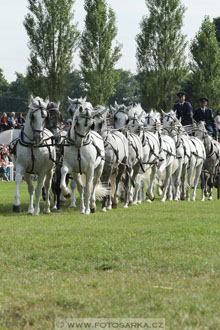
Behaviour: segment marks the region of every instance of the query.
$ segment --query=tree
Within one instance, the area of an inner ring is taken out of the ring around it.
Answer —
[[[138,98],[139,84],[136,78],[136,76],[129,71],[118,69],[117,72],[119,78],[114,87],[115,92],[114,93],[110,98],[108,102],[109,104],[113,104],[116,100],[119,104],[124,103],[134,102],[138,102]]]
[[[117,43],[113,48],[113,42],[117,33],[115,22],[115,15],[112,9],[107,7],[105,0],[85,0],[85,4],[84,6],[86,13],[85,24],[85,28],[82,34],[80,50],[81,66],[82,74],[87,87],[88,100],[95,105],[100,104],[105,105],[114,90],[114,85],[117,79],[117,74],[114,68],[121,55],[120,52],[121,46]]]
[[[85,97],[86,95],[86,89],[82,75],[81,71],[77,70],[75,70],[73,71],[67,75],[63,88],[64,101],[62,105],[64,112],[64,114],[69,106],[68,97],[75,98]]]
[[[213,20],[214,25],[215,23],[216,37],[217,39],[220,44],[220,17],[215,18]]]
[[[0,111],[9,113],[10,112],[26,112],[28,108],[29,95],[29,91],[27,85],[27,79],[22,74],[18,73],[16,73],[16,80],[10,83],[11,84],[7,83],[7,90],[6,88],[2,94],[0,90]]]
[[[185,49],[186,47],[185,36],[180,32],[183,24],[183,15],[185,11],[185,7],[181,5],[180,0],[146,0],[146,4],[148,8],[149,14],[142,19],[140,26],[141,32],[136,36],[137,48],[136,52],[138,71],[142,81],[141,87],[142,103],[144,108],[148,109],[152,108],[160,110],[160,109],[169,110],[172,104],[174,94],[178,90],[178,86],[188,70],[186,63]]]
[[[57,101],[61,98],[61,92],[64,81],[67,74],[70,71],[73,59],[73,52],[77,44],[79,34],[76,27],[72,22],[74,15],[72,8],[75,0],[28,0],[29,5],[28,8],[30,12],[25,16],[24,24],[29,38],[30,60],[29,58],[30,63],[27,76],[30,88],[32,93],[44,97],[48,94],[52,100]]]
[[[209,105],[215,109],[220,109],[220,50],[218,42],[216,38],[215,31],[215,25],[211,22],[209,17],[207,15],[203,21],[199,31],[191,43],[190,47],[191,55],[191,60],[190,64],[193,75],[193,97],[195,102],[198,103],[198,99],[204,96],[208,97],[210,101]]]

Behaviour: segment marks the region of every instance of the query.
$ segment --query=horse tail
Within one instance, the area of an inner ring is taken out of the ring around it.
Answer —
[[[96,185],[96,190],[95,195],[96,199],[99,199],[100,200],[107,195],[108,195],[109,191],[110,190],[103,185],[99,183],[99,184]]]

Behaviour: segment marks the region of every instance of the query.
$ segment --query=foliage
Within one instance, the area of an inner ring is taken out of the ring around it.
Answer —
[[[183,24],[183,17],[185,9],[179,0],[146,0],[146,4],[150,15],[144,17],[140,25],[141,32],[136,36],[137,47],[137,51],[136,55],[137,59],[138,70],[141,75],[142,83],[141,87],[142,101],[143,106],[147,109],[153,108],[158,110],[162,109],[167,110],[171,109],[173,95],[177,92],[179,84],[185,75],[188,69],[186,63],[185,49],[186,47],[185,36],[180,32]]]
[[[16,80],[10,83],[6,82],[5,87],[2,94],[0,90],[0,111],[3,112],[9,113],[13,111],[14,112],[21,112],[25,113],[27,110],[28,103],[29,99],[29,93],[30,95],[27,85],[27,81],[26,77],[22,76],[24,75],[17,72],[16,73]]]
[[[4,76],[3,71],[0,67],[0,96],[5,92],[7,91],[8,87],[8,83]]]
[[[73,52],[76,46],[79,35],[75,25],[72,22],[74,15],[72,8],[75,0],[28,0],[29,6],[28,5],[29,13],[25,16],[24,24],[29,38],[30,58],[30,63],[27,76],[30,88],[34,95],[41,95],[41,97],[49,96],[53,101],[57,101],[62,98],[61,92],[65,78],[71,67],[73,59]]]
[[[64,207],[62,213],[47,216],[42,213],[38,218],[26,215],[28,196],[26,182],[21,183],[21,205],[24,211],[20,214],[12,214],[12,204],[15,187],[14,182],[0,182],[1,197],[0,204],[0,289],[0,329],[54,329],[54,317],[90,318],[133,318],[165,318],[167,328],[172,329],[218,329],[220,318],[219,306],[220,298],[218,294],[220,283],[220,240],[219,201],[195,202],[170,202],[162,203],[157,199],[151,204],[146,203],[124,209],[121,202],[118,209],[112,210],[105,214],[101,213],[99,204],[97,213],[86,216],[80,214],[79,207],[75,210]]]
[[[191,69],[193,73],[193,95],[194,99],[198,104],[198,99],[204,96],[208,97],[210,101],[209,105],[215,109],[215,110],[220,109],[220,50],[218,42],[216,38],[215,31],[215,25],[211,22],[209,17],[207,15],[203,21],[198,33],[197,33],[190,46],[191,56]]]
[[[64,114],[65,114],[68,107],[69,107],[68,96],[72,98],[76,98],[85,97],[87,93],[86,92],[85,84],[82,77],[82,73],[78,70],[75,70],[73,71],[67,75],[63,88],[63,92],[62,93],[64,97],[62,98],[64,99],[62,104],[61,105],[61,111],[62,109]]]
[[[216,37],[217,39],[220,44],[220,17],[215,18],[213,20],[214,25],[215,23]]]
[[[138,98],[139,84],[137,80],[136,76],[129,71],[119,69],[117,70],[116,71],[118,76],[118,80],[115,85],[114,88],[115,92],[114,93],[110,98],[108,102],[109,104],[113,104],[116,100],[119,104],[133,102],[138,102]]]
[[[120,45],[116,43],[116,44],[113,48],[113,42],[117,33],[115,22],[115,15],[112,9],[107,7],[106,0],[85,0],[85,4],[84,6],[86,13],[85,24],[85,28],[82,34],[80,50],[81,66],[82,73],[88,92],[88,100],[94,105],[100,104],[101,105],[105,105],[112,94],[114,90],[114,86],[117,79],[116,71],[114,69],[115,65],[118,61],[121,55],[120,52]]]

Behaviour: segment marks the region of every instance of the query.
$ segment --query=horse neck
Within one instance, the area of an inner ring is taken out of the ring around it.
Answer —
[[[29,117],[29,113],[28,113],[25,123],[24,127],[25,141],[26,139],[33,140],[34,136],[33,135],[33,131],[31,127],[31,122]]]
[[[208,134],[206,137],[205,135],[202,139],[205,149],[206,153],[210,153],[209,152],[211,149],[211,143],[212,145],[211,139],[210,141]]]

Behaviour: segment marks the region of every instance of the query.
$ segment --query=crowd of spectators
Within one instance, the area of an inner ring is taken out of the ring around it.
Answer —
[[[17,129],[21,129],[23,126],[25,122],[25,120],[22,114],[23,113],[19,113],[17,117],[15,116],[15,112],[11,112],[9,117],[5,111],[0,117],[0,131],[4,130],[13,129],[11,128]]]
[[[0,180],[4,180],[9,181],[9,177],[8,168],[9,162],[11,162],[11,155],[9,151],[9,147],[2,144],[0,144]]]

